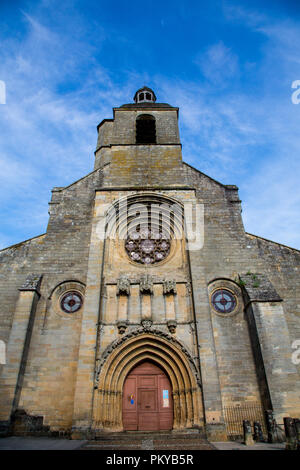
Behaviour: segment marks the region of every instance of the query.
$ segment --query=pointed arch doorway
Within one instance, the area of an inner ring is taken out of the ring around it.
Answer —
[[[172,388],[170,380],[164,371],[151,361],[146,361],[133,368],[126,378],[123,387],[123,403],[122,410],[123,426],[124,430],[152,431],[169,430],[173,429],[173,411]]]
[[[173,423],[172,428],[176,430],[203,426],[203,412],[201,390],[194,361],[184,346],[172,337],[158,330],[145,331],[143,329],[131,333],[114,342],[107,348],[97,366],[93,413],[92,429],[96,432],[104,430],[118,432],[124,431],[123,416],[124,382],[135,367],[148,361],[158,367],[167,377],[171,384],[169,400],[173,400]]]

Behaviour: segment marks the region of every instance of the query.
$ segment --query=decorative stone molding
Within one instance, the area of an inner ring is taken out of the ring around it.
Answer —
[[[128,325],[127,322],[128,321],[118,321],[117,324],[119,334],[124,334],[126,330]]]
[[[130,294],[130,279],[125,275],[123,275],[119,277],[117,281],[117,290],[116,294],[119,295],[125,295],[129,296]]]
[[[151,276],[146,274],[147,275],[143,275],[140,279],[140,293],[153,294],[153,280]]]
[[[167,325],[169,330],[171,334],[175,334],[176,332],[177,324],[176,320],[169,320],[168,322],[167,320]]]
[[[163,283],[163,292],[165,295],[170,294],[175,294],[177,293],[176,288],[176,281],[174,280],[164,280]]]
[[[43,275],[37,274],[32,274],[28,275],[24,283],[19,289],[21,291],[34,291],[38,293],[39,293],[39,290],[41,283]]]
[[[141,323],[142,326],[145,331],[149,331],[151,328],[153,323],[152,320],[148,319],[146,320],[142,320]]]
[[[187,358],[196,377],[197,384],[201,387],[200,375],[193,358],[187,349],[178,339],[166,332],[152,327],[152,320],[146,320],[142,322],[146,322],[151,323],[151,329],[146,331],[143,327],[136,328],[123,335],[112,342],[104,351],[101,356],[97,359],[96,364],[95,377],[96,375],[95,384],[95,388],[98,388],[99,375],[105,363],[113,351],[119,347],[128,340],[132,338],[137,337],[146,333],[146,332],[150,335],[159,338],[165,339],[179,348],[184,354]]]

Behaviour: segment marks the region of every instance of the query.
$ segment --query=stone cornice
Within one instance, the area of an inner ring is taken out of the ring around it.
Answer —
[[[21,291],[34,291],[38,294],[40,295],[39,290],[41,283],[43,275],[37,274],[31,274],[29,275],[28,275],[25,281],[22,285],[18,290]]]
[[[258,302],[281,302],[282,298],[278,294],[272,283],[270,281],[264,274],[258,273],[252,273],[248,273],[239,275],[240,282],[246,294],[247,300],[246,307],[249,303]]]

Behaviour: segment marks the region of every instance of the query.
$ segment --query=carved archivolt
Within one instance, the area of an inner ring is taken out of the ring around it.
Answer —
[[[123,385],[126,378],[131,369],[143,361],[150,360],[165,370],[172,384],[174,404],[174,429],[182,429],[203,425],[203,416],[200,383],[198,373],[193,360],[186,349],[175,339],[169,334],[156,330],[146,331],[140,328],[115,341],[105,350],[97,367],[96,376],[93,422],[93,429],[99,429],[119,431],[123,431],[122,416],[122,401]]]

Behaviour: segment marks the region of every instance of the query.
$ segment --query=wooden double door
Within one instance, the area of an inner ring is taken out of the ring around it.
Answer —
[[[171,384],[167,376],[162,369],[150,362],[144,362],[132,370],[125,380],[123,391],[123,424],[124,430],[156,431],[163,430],[171,430],[173,426],[173,405]]]

